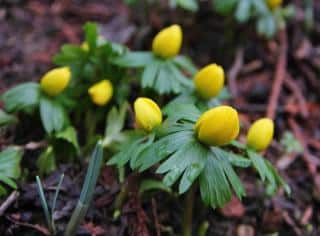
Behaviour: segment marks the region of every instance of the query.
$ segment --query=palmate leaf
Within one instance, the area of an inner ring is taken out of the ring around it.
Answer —
[[[201,115],[201,113],[197,107],[195,105],[191,104],[178,104],[173,107],[175,108],[172,107],[165,110],[165,114],[167,115],[169,120],[174,121],[184,120],[193,122],[195,123]]]
[[[68,122],[68,118],[63,107],[56,101],[45,96],[42,96],[40,100],[40,115],[42,123],[46,132],[50,134],[54,131],[62,131]]]
[[[0,97],[0,98],[4,103],[4,107],[7,112],[14,112],[21,111],[30,112],[39,104],[40,92],[39,84],[32,82],[27,82],[29,83],[24,83],[17,86],[9,90]]]
[[[137,166],[137,169],[141,172],[149,168],[162,160],[167,157],[193,138],[193,131],[187,130],[179,132],[175,132],[164,137],[155,142],[143,151],[138,157],[136,162]]]
[[[234,160],[235,158],[239,159],[239,162],[235,162],[233,159],[233,163],[229,161],[231,160],[229,156],[236,155],[231,153],[233,152],[227,152],[223,150],[220,148],[213,148],[213,152],[215,156],[219,161],[227,177],[229,182],[233,189],[239,199],[246,195],[245,192],[244,188],[241,182],[241,181],[232,167],[232,163],[240,164],[240,161],[241,157],[237,157],[233,156]],[[242,158],[241,163],[243,166],[245,162],[244,163],[245,158]],[[250,165],[250,160],[249,163],[245,163]]]
[[[23,154],[22,150],[16,147],[9,147],[1,152],[0,153],[0,182],[1,182],[15,189],[17,188],[16,183],[13,181],[20,177],[21,171],[20,166],[20,162]],[[2,192],[0,189],[0,192],[5,193],[3,190],[6,190],[0,185]]]
[[[203,201],[208,205],[210,205],[212,208],[221,207],[229,201],[231,201],[232,193],[231,186],[239,198],[245,196],[245,192],[240,180],[234,171],[231,165],[225,157],[223,156],[216,150],[207,158],[207,162],[205,163],[205,167],[203,171],[200,176],[200,190]]]
[[[123,146],[122,151],[119,152],[112,157],[107,163],[109,165],[117,165],[118,167],[122,167],[127,163],[130,161],[130,165],[133,170],[137,167],[136,161],[138,157],[141,153],[144,150],[153,143],[155,136],[154,134],[149,134],[151,135],[136,138],[127,142],[126,144],[122,145]]]
[[[178,179],[182,175],[179,185],[179,193],[181,194],[185,192],[190,188],[192,184],[201,173],[205,165],[208,155],[209,150],[198,142],[198,141],[192,138],[181,147],[164,162],[160,166],[157,170],[157,173],[163,174],[166,173],[163,182],[168,186],[173,185]]]
[[[171,189],[167,186],[161,181],[152,179],[146,179],[141,182],[139,189],[139,193],[142,194],[147,191],[154,190],[160,190],[164,191],[168,193],[171,193]]]
[[[143,67],[154,61],[154,57],[152,53],[148,52],[127,52],[121,56],[113,59],[112,62],[112,63],[122,67],[133,68]]]
[[[167,115],[170,114],[175,114],[176,105],[177,106],[178,106],[182,104],[195,104],[195,103],[197,99],[192,93],[181,93],[183,94],[179,95],[170,101],[166,106],[162,108],[162,112]]]
[[[271,194],[274,194],[277,188],[277,187],[282,186],[288,195],[291,191],[290,188],[287,184],[277,172],[270,162],[255,152],[250,150],[248,150],[248,155],[252,162],[252,164],[258,172],[262,181],[267,182],[269,191],[267,191]]]
[[[179,55],[173,59],[173,62],[180,67],[181,67],[181,69],[185,70],[191,74],[192,76],[196,74],[198,70],[196,66],[195,66],[190,58],[185,56]]]
[[[18,119],[13,115],[9,114],[5,112],[1,109],[0,110],[0,127],[9,125],[14,124],[18,122]]]

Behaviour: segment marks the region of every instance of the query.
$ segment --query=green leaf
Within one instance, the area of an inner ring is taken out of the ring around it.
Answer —
[[[17,118],[13,115],[7,113],[0,109],[0,127],[8,125],[14,124],[18,122]]]
[[[88,22],[84,25],[85,36],[85,40],[88,44],[89,50],[90,52],[95,50],[97,46],[98,32],[97,28],[97,24],[96,23]]]
[[[263,157],[256,153],[256,152],[249,150],[248,151],[248,155],[251,160],[253,165],[258,172],[260,176],[262,181],[266,181],[266,180],[273,186],[277,185],[276,184],[276,180],[272,172],[268,167]]]
[[[81,60],[85,55],[85,53],[81,47],[77,45],[67,44],[65,45],[63,45],[60,52],[54,56],[53,61],[56,64],[61,66],[68,65],[69,65],[80,62]]]
[[[188,71],[192,76],[196,74],[198,70],[196,66],[195,66],[190,58],[186,56],[179,55],[173,59],[174,63],[176,64],[184,70]]]
[[[182,104],[195,104],[197,98],[190,93],[184,93],[178,96],[173,99],[166,105],[162,109],[163,114],[167,114],[166,115],[170,114],[174,114],[175,112],[176,107],[181,105]]]
[[[198,10],[198,4],[196,0],[175,0],[179,6],[186,10],[188,10],[194,12]]]
[[[52,173],[55,169],[56,171],[56,164],[54,152],[52,146],[48,146],[40,155],[38,159],[36,164],[39,169],[40,175]]]
[[[251,166],[251,160],[249,159],[234,153],[230,151],[226,151],[222,149],[219,148],[220,155],[224,157],[222,158],[227,158],[231,165],[238,167],[246,168],[250,166]],[[217,148],[212,148],[213,150]]]
[[[7,112],[11,112],[22,111],[30,112],[39,104],[40,92],[39,84],[32,82],[27,82],[29,83],[24,83],[17,86],[11,89],[5,93],[1,96],[1,100],[3,100],[5,109]]]
[[[112,63],[124,67],[130,67],[128,68],[135,67],[142,67],[147,65],[153,63],[155,59],[152,53],[148,52],[128,52],[123,55],[115,59],[113,59]]]
[[[189,142],[193,137],[193,131],[180,131],[182,132],[178,132],[171,134],[170,134],[162,138],[155,142],[143,151],[137,160],[137,166],[139,166],[139,171],[141,172],[149,168],[162,160],[177,150],[183,145],[187,142]]]
[[[214,148],[213,151],[216,157],[222,165],[221,165],[223,169],[225,174],[227,177],[229,182],[237,196],[240,199],[244,196],[246,195],[245,190],[239,178],[230,164],[227,154],[231,155],[219,148]]]
[[[253,0],[252,3],[254,7],[254,8],[258,15],[264,15],[269,13],[270,12],[265,0]]]
[[[236,5],[238,2],[238,0],[213,0],[212,2],[215,10],[219,13],[225,15],[230,14],[236,6]]]
[[[157,78],[160,67],[161,64],[157,61],[153,61],[153,62],[147,65],[144,70],[142,75],[141,84],[142,88],[150,88],[154,87],[156,79]]]
[[[47,133],[51,133],[54,131],[62,131],[65,126],[67,122],[67,118],[63,107],[56,101],[51,99],[44,96],[42,96],[40,100],[40,115],[42,123]]]
[[[230,201],[232,196],[232,192],[229,185],[228,180],[223,169],[222,162],[214,156],[209,156],[205,165],[204,171],[200,174],[200,191],[202,199],[204,203],[211,206],[212,208],[221,207],[229,201]]]
[[[123,146],[122,151],[119,152],[110,159],[107,163],[109,165],[116,165],[119,167],[117,168],[123,167],[126,163],[130,161],[130,165],[132,169],[136,169],[138,167],[136,163],[136,161],[143,150],[144,150],[152,144],[155,136],[151,134],[149,136],[136,139],[130,141],[124,145]]]
[[[166,65],[169,68],[167,69],[172,75],[174,80],[171,81],[174,81],[184,88],[184,90],[189,90],[189,91],[194,89],[194,86],[192,80],[185,76],[173,62],[174,61],[169,61],[171,62],[167,62]],[[180,87],[178,92],[182,89]]]
[[[78,151],[79,151],[79,147],[77,135],[77,132],[74,127],[70,126],[69,126],[63,130],[56,133],[55,132],[55,136],[57,139],[61,139],[66,141],[73,145],[74,148]]]
[[[240,22],[242,23],[248,21],[250,17],[252,2],[256,1],[254,0],[242,0],[238,2],[237,8],[235,14],[235,18]]]
[[[172,192],[170,188],[167,186],[161,181],[150,179],[145,179],[147,180],[143,180],[141,184],[140,183],[139,193],[142,194],[147,191],[154,190],[160,190],[164,191],[168,193],[170,193]]]
[[[176,105],[170,109],[167,109],[166,112],[167,115],[169,120],[176,121],[183,120],[195,122],[198,120],[201,115],[201,113],[195,105],[191,104],[178,104],[180,105]]]
[[[107,125],[105,131],[105,136],[112,139],[116,139],[116,137],[120,134],[122,129],[123,129],[125,122],[126,115],[128,107],[128,103],[126,102],[124,102],[120,108],[119,111],[114,106],[108,114],[107,119]]]
[[[181,90],[181,83],[177,79],[172,72],[171,65],[173,65],[167,62],[162,62],[159,68],[159,69],[155,82],[154,86],[153,88],[160,94],[167,94],[171,92],[175,93],[179,93]]]
[[[289,195],[291,194],[291,190],[290,187],[284,180],[277,172],[276,170],[269,161],[265,160],[266,164],[271,172],[273,173],[273,175],[275,178],[278,184],[284,188],[285,192]]]
[[[14,181],[12,180],[15,180],[19,178],[21,173],[20,164],[23,152],[22,151],[22,150],[16,147],[8,147],[8,148],[0,152],[0,181],[13,188],[16,189],[17,187]],[[5,188],[2,188],[0,183],[0,187],[3,189]]]
[[[258,19],[257,24],[257,29],[258,33],[269,38],[273,37],[275,34],[277,30],[277,24],[275,19],[272,14],[268,14]]]
[[[286,131],[283,135],[280,142],[283,147],[287,153],[291,153],[293,152],[298,153],[302,153],[303,152],[303,148],[302,144],[298,141],[290,131]]]
[[[179,193],[181,194],[187,191],[198,176],[199,176],[203,169],[208,155],[208,149],[200,144],[196,139],[190,139],[190,141],[186,143],[182,146],[172,155],[163,163],[160,165],[156,172],[161,174],[166,173],[166,174],[163,180],[166,185],[169,186],[173,185],[183,173],[179,186]]]

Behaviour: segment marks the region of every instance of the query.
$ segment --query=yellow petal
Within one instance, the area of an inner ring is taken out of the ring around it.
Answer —
[[[213,97],[217,96],[223,87],[224,83],[224,71],[222,67],[216,64],[210,64],[203,68],[195,75],[194,79],[194,83],[198,94],[205,99],[209,99]]]
[[[202,142],[208,145],[213,146],[221,146],[227,144],[238,136],[240,127],[239,121],[238,114],[236,110],[229,106],[218,106],[207,111],[200,117],[195,126],[195,131],[198,139]]]
[[[151,131],[154,127],[160,125],[162,121],[162,114],[160,109],[158,105],[152,100],[148,98],[140,97],[139,99],[138,97],[134,103],[134,109],[135,113],[136,121],[139,127],[147,131]]]
[[[88,92],[91,98],[92,102],[99,106],[101,106],[105,105],[109,102],[112,97],[113,93],[113,88],[112,83],[108,80],[103,80],[95,84],[89,88]]]
[[[273,138],[274,130],[274,124],[272,120],[268,118],[263,118],[254,122],[250,128],[248,132],[247,139],[247,145],[254,149],[258,151],[261,151],[267,148],[271,142]]]
[[[182,31],[180,26],[178,25],[172,25],[172,26],[165,28],[158,33],[153,40],[152,47],[153,53],[163,58],[168,58],[176,56],[179,52],[181,47],[182,41]]]
[[[85,41],[81,44],[80,48],[81,46],[81,50],[82,49],[87,52],[89,51],[89,46],[87,42]]]
[[[270,9],[274,9],[282,5],[282,0],[267,0],[267,5],[268,5]]]
[[[51,96],[55,96],[62,92],[67,86],[68,85],[71,78],[71,72],[69,67],[62,67],[60,68],[56,68],[49,71],[41,78],[40,85],[42,90],[46,93]]]

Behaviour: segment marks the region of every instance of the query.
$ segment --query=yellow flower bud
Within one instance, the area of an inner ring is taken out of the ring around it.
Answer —
[[[213,97],[217,96],[223,87],[224,83],[224,71],[222,67],[216,64],[210,64],[201,69],[195,76],[194,79],[194,83],[197,91],[200,95],[202,97],[205,99],[209,99]]]
[[[202,115],[198,120],[195,125],[195,132],[197,137],[201,142],[211,146],[221,146],[227,144],[238,136],[240,127],[238,114],[236,110],[229,106],[219,106],[209,110],[202,114]]]
[[[67,86],[68,85],[71,78],[71,72],[69,67],[62,67],[60,68],[56,68],[49,71],[41,78],[40,85],[42,90],[46,93],[51,96],[55,96],[62,92]]]
[[[140,97],[135,100],[134,105],[134,109],[135,113],[136,121],[139,127],[147,131],[151,131],[154,127],[160,125],[162,121],[162,113],[158,105],[152,100],[148,98]]]
[[[81,49],[87,52],[89,51],[89,46],[87,42],[85,41],[81,44],[80,48],[81,46]]]
[[[274,9],[282,5],[282,0],[267,0],[267,4],[269,7],[269,8],[273,10]]]
[[[272,120],[268,118],[263,118],[258,120],[257,120],[253,123],[248,132],[247,139],[247,145],[257,151],[261,151],[267,148],[271,142],[273,137],[274,129],[274,124]]]
[[[110,81],[108,80],[103,80],[97,83],[96,83],[88,89],[88,92],[90,96],[93,103],[99,106],[102,106],[108,103],[111,98],[113,94],[113,87]]]
[[[182,41],[182,31],[180,26],[178,25],[172,25],[172,26],[165,28],[158,33],[153,40],[152,45],[152,49],[153,53],[163,58],[168,58],[176,56],[179,52],[181,47]]]

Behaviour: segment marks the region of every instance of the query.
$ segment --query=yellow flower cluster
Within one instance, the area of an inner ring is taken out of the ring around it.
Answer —
[[[47,94],[51,96],[56,96],[60,94],[68,85],[70,81],[71,77],[71,71],[69,67],[62,67],[60,68],[56,68],[49,71],[41,78],[40,85],[41,89]],[[112,83],[108,80],[103,80],[93,85],[88,89],[88,93],[93,103],[99,106],[105,105],[109,102],[112,97],[113,93],[113,88]]]
[[[269,8],[273,10],[274,9],[282,5],[282,0],[267,0],[267,4],[269,7]]]

